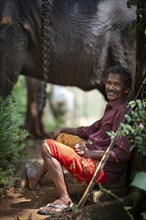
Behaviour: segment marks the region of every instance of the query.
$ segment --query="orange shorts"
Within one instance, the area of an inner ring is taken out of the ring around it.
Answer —
[[[98,160],[87,158],[85,158],[80,156],[70,147],[57,141],[51,139],[47,139],[44,141],[46,145],[50,150],[54,158],[55,158],[60,162],[62,166],[68,170],[68,172],[75,176],[78,181],[86,184],[89,183],[92,178],[93,175],[96,167],[98,163]],[[97,183],[105,184],[107,182],[107,178],[104,172],[104,170],[102,170],[96,182]],[[79,137],[77,137],[78,139],[78,143],[79,141]]]

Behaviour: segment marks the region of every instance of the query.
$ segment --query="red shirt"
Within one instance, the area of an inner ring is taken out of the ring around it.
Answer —
[[[78,128],[77,131],[78,136],[86,140],[88,139],[92,141],[92,144],[88,144],[86,145],[89,149],[105,151],[109,145],[111,141],[110,137],[107,135],[107,131],[112,131],[116,132],[122,122],[123,122],[125,114],[127,113],[127,106],[128,102],[126,97],[122,97],[122,98],[107,104],[102,118],[94,123],[90,126],[83,127],[83,126]],[[126,137],[119,137],[116,142],[110,155],[112,157],[113,161],[107,161],[104,167],[104,170],[110,182],[114,182],[118,180],[118,178],[122,175],[125,170],[127,166],[127,162],[130,158],[131,156],[130,147],[130,143]]]

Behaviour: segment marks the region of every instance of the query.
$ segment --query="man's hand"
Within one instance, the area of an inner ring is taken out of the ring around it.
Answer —
[[[55,130],[54,131],[49,133],[50,138],[55,140],[58,136],[60,133],[65,133],[70,134],[77,135],[77,128],[59,128]]]
[[[88,150],[85,143],[87,142],[79,142],[81,143],[77,143],[74,147],[75,152],[81,156],[85,157],[85,158],[89,157],[88,152]]]
[[[50,137],[50,138],[55,140],[62,131],[62,129],[61,128],[54,130],[54,131],[49,133]]]

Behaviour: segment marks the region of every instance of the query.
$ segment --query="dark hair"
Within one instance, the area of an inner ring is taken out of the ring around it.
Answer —
[[[115,74],[119,74],[123,75],[124,79],[124,81],[125,87],[131,89],[132,83],[132,78],[131,74],[128,69],[122,66],[112,66],[114,67],[110,67],[107,72],[107,78],[110,73]]]

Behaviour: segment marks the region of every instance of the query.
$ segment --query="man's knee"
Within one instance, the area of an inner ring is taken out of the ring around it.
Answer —
[[[49,146],[44,142],[42,145],[41,149],[42,155],[51,154],[51,152]]]

